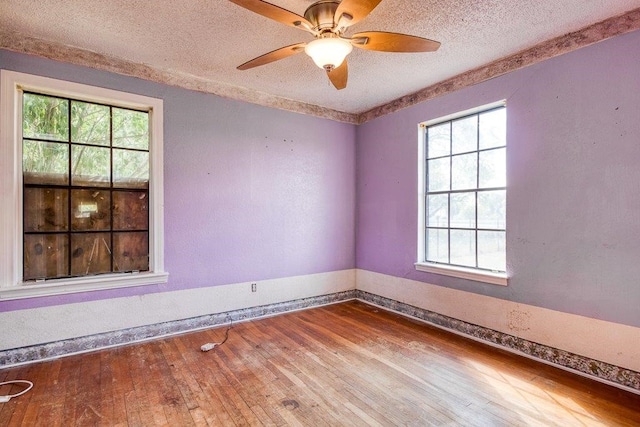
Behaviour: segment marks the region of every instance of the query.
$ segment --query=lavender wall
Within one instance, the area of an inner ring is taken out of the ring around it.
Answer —
[[[636,32],[594,45],[378,119],[358,127],[257,106],[108,73],[0,50],[0,67],[158,97],[165,101],[165,265],[171,276],[165,285],[0,302],[0,312],[35,307],[330,271],[358,268],[633,326],[640,326],[640,285],[640,166],[640,32]],[[509,287],[501,287],[415,271],[417,219],[417,123],[501,99],[508,100],[508,196],[507,207]]]
[[[285,277],[355,268],[355,126],[318,118],[271,109],[90,69],[0,50],[0,68],[68,80],[164,99],[165,267],[171,276],[165,285],[0,302],[0,312],[19,309],[182,289]]]
[[[357,128],[357,244],[356,263],[358,268],[566,312],[638,327],[640,323],[640,98],[640,32],[634,32],[579,50],[372,121]],[[507,260],[510,279],[507,288],[416,271],[417,195],[417,123],[502,99],[507,99],[508,131]]]

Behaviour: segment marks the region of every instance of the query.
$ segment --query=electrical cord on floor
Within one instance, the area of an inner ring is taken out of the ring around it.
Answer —
[[[25,384],[29,385],[25,389],[18,393],[10,395],[0,396],[0,403],[4,403],[9,402],[10,399],[20,396],[24,394],[30,390],[33,386],[33,383],[29,381],[25,380],[11,380],[13,381],[2,382],[1,381],[0,386],[12,384]]]
[[[227,315],[227,318],[229,318],[229,324],[225,332],[225,335],[224,339],[220,342],[216,343],[207,343],[201,346],[201,351],[206,352],[211,350],[218,346],[222,345],[223,344],[227,341],[229,335],[229,331],[232,327],[233,323],[232,319]]]

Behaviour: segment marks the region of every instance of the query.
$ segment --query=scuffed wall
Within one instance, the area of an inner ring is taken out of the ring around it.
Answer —
[[[355,261],[355,130],[354,125],[263,107],[188,90],[31,56],[0,50],[0,68],[61,79],[160,98],[164,100],[164,133],[165,268],[169,273],[169,283],[161,285],[0,302],[0,312],[30,308],[139,295],[336,271],[354,268]]]
[[[531,66],[376,119],[357,128],[357,268],[370,271],[631,326],[640,327],[640,286],[636,285],[640,272],[640,167],[640,119],[640,32],[636,31]],[[506,99],[508,120],[507,241],[508,287],[501,287],[416,271],[413,266],[417,251],[417,183],[418,123],[502,99]],[[511,320],[515,328],[526,327],[526,314],[514,313]]]

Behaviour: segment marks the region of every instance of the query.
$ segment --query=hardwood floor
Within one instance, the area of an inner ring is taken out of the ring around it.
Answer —
[[[233,325],[226,343],[207,353],[199,351],[202,344],[223,339],[225,327],[14,368],[0,370],[0,380],[25,379],[35,382],[31,392],[0,405],[0,426],[69,426],[76,425],[183,426],[196,425],[227,426],[241,425],[342,426],[361,425],[542,426],[605,425],[640,426],[640,397],[560,370],[492,348],[363,303],[354,301]],[[18,391],[1,386],[0,396]]]

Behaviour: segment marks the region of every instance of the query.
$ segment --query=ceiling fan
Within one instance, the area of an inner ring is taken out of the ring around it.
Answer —
[[[336,89],[343,89],[347,86],[348,70],[346,58],[354,46],[361,49],[388,52],[435,52],[440,46],[439,42],[420,37],[397,33],[372,31],[356,33],[350,37],[345,36],[345,31],[352,25],[363,20],[382,0],[319,0],[308,7],[302,16],[262,0],[229,0],[234,3],[256,13],[284,24],[309,32],[315,37],[314,41],[298,43],[277,49],[253,59],[237,67],[241,71],[270,63],[305,51],[321,69],[326,70],[329,79]]]

